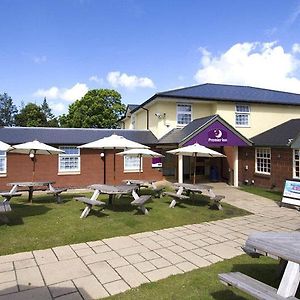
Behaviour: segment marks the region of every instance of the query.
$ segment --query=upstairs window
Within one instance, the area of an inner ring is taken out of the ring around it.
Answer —
[[[270,175],[271,173],[271,149],[269,148],[256,148],[255,151],[255,172],[257,173]]]
[[[7,163],[6,152],[4,151],[0,151],[0,174],[6,174],[7,168]]]
[[[192,105],[190,104],[177,104],[177,124],[180,125],[186,125],[192,121]]]
[[[294,149],[293,152],[293,178],[295,178],[300,179],[300,149]]]
[[[59,172],[66,172],[64,173],[73,172],[79,172],[80,170],[80,149],[79,149],[75,146],[61,146],[60,149],[64,151],[65,151],[65,153],[59,154]]]
[[[247,105],[236,105],[235,116],[235,125],[238,127],[249,127],[250,125],[250,107]]]

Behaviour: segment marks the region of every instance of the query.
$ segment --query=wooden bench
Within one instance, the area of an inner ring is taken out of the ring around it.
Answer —
[[[209,191],[210,203],[211,201],[210,206],[211,208],[215,207],[219,210],[222,210],[223,208],[220,202],[221,200],[225,198],[225,196],[223,195],[215,195],[213,191],[210,189]]]
[[[158,186],[154,183],[151,184],[151,185],[153,192],[153,196],[156,198],[161,198],[163,195],[165,188],[164,186]]]
[[[179,187],[176,193],[172,192],[164,192],[164,195],[171,196],[169,197],[173,198],[169,206],[170,208],[174,208],[177,202],[181,202],[180,201],[185,199],[189,199],[189,196],[184,195],[182,194],[184,189],[182,186],[180,187]]]
[[[81,215],[80,218],[86,218],[93,206],[102,206],[106,205],[106,203],[101,201],[91,199],[87,197],[75,197],[74,199],[77,201],[82,202],[86,204],[86,206]]]
[[[132,195],[134,199],[131,203],[131,205],[135,206],[143,212],[143,214],[147,214],[149,213],[145,206],[145,203],[153,196],[149,195],[143,195],[139,196],[134,189],[132,192]]]
[[[48,195],[49,194],[53,194],[54,195],[57,202],[57,203],[61,203],[61,199],[60,195],[61,196],[60,194],[63,192],[67,191],[67,188],[53,188],[51,191],[51,189],[46,191]]]
[[[1,196],[4,198],[4,201],[11,201],[9,200],[13,197],[18,197],[22,195],[22,193],[16,192],[1,192],[0,195]]]
[[[239,272],[233,272],[220,274],[218,276],[220,280],[223,284],[235,287],[241,290],[257,299],[264,300],[284,300],[282,299],[289,300],[300,300],[295,297],[290,297],[286,298],[277,294],[277,289],[274,288],[268,285],[250,277]]]

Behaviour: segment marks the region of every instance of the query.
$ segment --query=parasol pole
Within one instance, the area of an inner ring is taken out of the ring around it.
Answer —
[[[116,165],[115,161],[115,158],[116,154],[115,156],[116,152],[116,148],[114,146],[114,155],[113,153],[114,157],[114,184],[115,182],[115,163]]]
[[[139,173],[141,173],[141,166],[142,156],[143,155],[139,154]]]
[[[193,184],[195,184],[196,180],[196,156],[197,158],[196,153],[195,151],[194,156],[194,173]]]

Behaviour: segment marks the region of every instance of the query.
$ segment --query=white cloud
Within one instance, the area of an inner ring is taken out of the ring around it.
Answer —
[[[66,111],[66,106],[62,103],[60,103],[50,102],[49,105],[52,110],[54,113],[54,114],[58,115]]]
[[[89,81],[90,81],[103,84],[103,79],[98,77],[97,75],[93,75],[89,77]]]
[[[200,49],[201,55],[201,67],[194,76],[195,80],[199,83],[221,83],[243,85],[247,85],[286,91],[300,93],[300,80],[294,75],[300,71],[300,61],[297,55],[300,50],[300,44],[294,44],[291,52],[286,52],[283,47],[274,42],[268,43],[253,42],[255,43],[237,43],[225,52],[218,56],[213,56],[213,54],[202,48]]]
[[[59,88],[55,86],[52,87],[48,89],[41,89],[37,90],[34,94],[34,96],[39,97],[45,97],[48,99],[60,99],[72,102],[82,97],[87,93],[89,89],[87,85],[84,83],[76,83],[73,87],[69,88]]]
[[[31,59],[33,59],[34,63],[39,64],[43,63],[47,61],[47,57],[44,55],[42,56],[35,56]]]
[[[124,87],[129,89],[133,89],[138,87],[145,88],[154,88],[155,86],[153,82],[150,78],[146,77],[138,77],[135,75],[129,75],[125,73],[122,73],[118,71],[112,71],[114,72],[109,72],[106,77],[108,82],[114,87]]]

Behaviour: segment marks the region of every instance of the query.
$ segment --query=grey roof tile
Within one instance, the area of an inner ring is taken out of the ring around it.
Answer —
[[[157,139],[150,130],[136,130],[114,129],[106,129],[60,128],[32,127],[2,127],[0,130],[0,140],[12,145],[15,144],[31,141],[35,139],[48,144],[59,145],[79,145],[93,141],[110,135],[114,133],[136,142],[144,144],[152,145],[157,143]]]
[[[290,145],[291,140],[296,138],[300,131],[300,119],[292,119],[275,127],[264,132],[251,138],[251,139],[255,146],[285,147]]]

